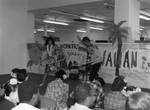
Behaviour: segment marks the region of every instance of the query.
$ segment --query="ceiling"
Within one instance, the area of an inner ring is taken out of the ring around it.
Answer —
[[[91,25],[97,26],[99,27],[108,28],[111,26],[110,21],[114,21],[114,0],[100,0],[100,1],[85,3],[78,4],[65,6],[59,7],[50,8],[40,9],[29,11],[35,14],[35,29],[37,29],[43,27],[44,27],[43,19],[46,18],[50,18],[56,20],[60,20],[69,23],[69,25],[68,26],[64,26],[51,24],[47,24],[48,28],[53,28],[56,30],[60,30],[64,29],[71,30],[75,30],[81,28],[85,28],[87,21],[79,19],[80,16],[84,16],[94,18],[101,19],[105,20],[105,23],[101,24],[91,22]],[[150,0],[140,0],[141,2],[141,10],[146,10],[144,11],[150,12]],[[140,25],[146,27],[150,27],[150,21],[148,21],[140,19]]]

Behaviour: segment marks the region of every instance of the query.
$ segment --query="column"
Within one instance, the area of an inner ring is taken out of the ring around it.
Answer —
[[[47,24],[44,24],[44,36],[47,36]]]
[[[122,25],[125,27],[130,27],[128,28],[129,30],[129,37],[128,42],[134,42],[134,41],[139,39],[138,32],[139,34],[139,24],[140,20],[139,22],[140,8],[140,2],[137,0],[115,0],[115,17],[114,19],[115,23],[118,23],[123,20],[124,20],[128,21]]]
[[[28,19],[27,14],[27,7],[28,0],[0,0],[0,74],[8,74],[14,68],[26,68],[27,62],[26,53],[27,55],[27,36],[28,36],[27,32],[27,28],[28,22],[27,24]]]
[[[27,34],[28,32],[27,41],[28,43],[32,43],[35,42],[34,37],[34,14],[30,13],[28,13],[28,28],[27,32],[28,30]]]
[[[87,22],[86,25],[86,30],[85,28],[86,32],[86,36],[88,36],[91,40],[90,35],[90,22]]]

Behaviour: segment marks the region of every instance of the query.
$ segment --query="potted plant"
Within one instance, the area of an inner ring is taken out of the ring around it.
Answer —
[[[108,41],[111,41],[113,45],[114,44],[117,42],[117,56],[116,60],[115,73],[116,76],[119,76],[119,69],[121,64],[122,50],[121,52],[122,46],[122,41],[123,43],[122,38],[128,39],[127,38],[126,36],[128,35],[128,31],[124,28],[121,27],[122,24],[126,22],[127,21],[121,21],[117,24],[116,24],[112,22],[112,27],[110,28],[110,32],[109,36]]]
[[[140,40],[143,41],[144,41],[146,35],[147,36],[148,36],[147,29],[145,28],[141,30],[140,29],[139,37],[140,35]]]

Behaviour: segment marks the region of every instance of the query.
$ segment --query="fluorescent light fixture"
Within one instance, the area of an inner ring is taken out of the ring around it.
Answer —
[[[86,33],[86,31],[84,30],[76,30],[76,32],[81,32]]]
[[[143,30],[141,27],[139,30]]]
[[[80,17],[80,19],[91,21],[93,22],[104,23],[104,21],[96,19],[89,18],[85,17]]]
[[[90,27],[90,29],[99,30],[104,30],[102,28],[94,27]]]
[[[43,20],[43,22],[48,23],[54,24],[65,25],[70,25],[67,23],[57,21],[45,20]]]
[[[47,29],[47,32],[56,32],[53,30]],[[44,29],[37,29],[37,31],[44,31]]]
[[[140,18],[146,20],[150,20],[150,18],[146,16],[140,15]]]
[[[150,17],[150,13],[149,13],[145,11],[141,10],[140,13],[142,14]]]

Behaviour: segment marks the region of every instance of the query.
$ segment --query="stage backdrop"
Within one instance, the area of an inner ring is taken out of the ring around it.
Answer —
[[[148,49],[139,49],[139,44],[137,43],[130,44],[132,43],[128,44],[123,44],[122,51],[122,58],[120,71],[120,75],[124,75],[128,81],[129,84],[145,88],[150,88],[150,50]],[[107,83],[112,83],[115,77],[115,73],[116,55],[116,49],[117,45],[112,46],[112,44],[97,44],[102,58],[103,58],[103,63],[99,71],[99,75],[104,78]],[[70,70],[71,66],[84,64],[86,60],[86,53],[78,50],[79,46],[79,44],[78,43],[66,42],[64,43],[57,43],[57,45],[61,46],[65,52],[66,56],[66,58],[61,65],[65,70]],[[29,72],[38,73],[43,73],[43,69],[40,63],[41,56],[43,55],[43,51],[40,51],[36,44],[32,43],[27,45],[28,49],[28,65],[27,63],[28,70]]]
[[[121,62],[120,75],[126,76],[126,78],[129,84],[142,87],[145,88],[150,88],[150,50],[148,49],[142,48],[144,49],[139,49],[139,44],[137,43],[133,44],[124,44],[122,48],[122,58]],[[115,77],[115,73],[116,55],[116,46],[117,45],[113,46],[110,44],[99,44],[99,50],[100,52],[103,56],[103,64],[99,72],[100,76],[102,76],[108,83],[112,83]]]
[[[62,43],[64,42],[60,43],[58,43],[56,44],[62,48],[64,52],[66,57],[65,56],[65,60],[62,56],[63,61],[59,62],[62,69],[66,70],[69,74],[71,70],[71,68],[76,66],[76,67],[80,65],[85,64],[86,60],[86,52],[80,51],[78,50],[79,46],[79,44],[78,43],[66,42]],[[29,72],[38,73],[43,73],[44,69],[43,64],[42,66],[40,62],[42,58],[42,56],[44,53],[44,51],[42,51],[38,48],[41,47],[42,47],[43,44],[38,44],[38,46],[34,43],[29,43],[31,44],[27,44],[28,50],[28,59],[27,57],[28,61],[27,66]],[[60,56],[57,56],[59,57],[59,61],[60,59],[61,61]]]

